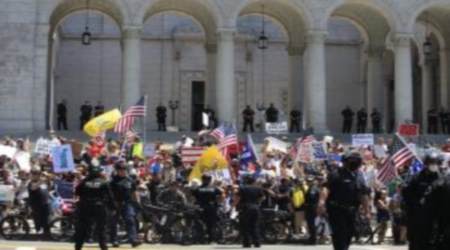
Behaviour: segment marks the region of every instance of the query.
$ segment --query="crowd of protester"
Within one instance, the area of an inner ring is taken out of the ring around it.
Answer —
[[[305,243],[314,244],[327,244],[330,240],[326,211],[318,211],[319,195],[327,181],[327,176],[332,169],[342,166],[341,157],[351,150],[360,152],[363,157],[363,165],[361,169],[367,184],[371,190],[372,213],[360,216],[358,233],[363,235],[364,225],[376,230],[376,243],[382,244],[388,242],[387,232],[392,231],[392,244],[406,244],[406,219],[402,203],[402,186],[414,173],[410,162],[405,163],[403,167],[398,169],[398,176],[384,183],[377,179],[377,172],[382,166],[382,162],[387,155],[393,139],[379,137],[374,145],[355,148],[337,140],[329,140],[325,142],[327,154],[334,155],[332,159],[301,162],[293,153],[297,150],[288,150],[286,154],[276,150],[268,151],[266,143],[260,145],[258,161],[251,166],[241,164],[238,148],[227,155],[230,174],[228,179],[213,179],[213,184],[221,193],[218,201],[221,208],[233,214],[234,210],[233,193],[244,175],[253,175],[258,183],[264,190],[264,198],[261,205],[264,208],[288,212],[291,216],[293,230],[291,235],[293,239],[305,239]],[[192,204],[198,202],[195,195],[191,190],[200,185],[201,180],[191,179],[190,174],[194,164],[183,164],[181,151],[189,138],[183,137],[177,143],[170,145],[160,141],[154,142],[154,151],[152,157],[135,154],[134,147],[142,147],[142,141],[136,136],[119,140],[94,138],[84,145],[80,154],[74,156],[75,168],[72,172],[58,174],[53,172],[51,155],[33,154],[33,143],[23,139],[14,139],[6,137],[0,141],[0,145],[15,147],[18,152],[24,151],[32,154],[29,171],[23,170],[15,160],[4,155],[0,156],[0,185],[13,185],[15,195],[14,202],[2,202],[2,218],[6,215],[10,209],[25,203],[30,209],[36,230],[48,237],[50,218],[61,213],[61,206],[64,201],[57,192],[57,182],[72,183],[74,188],[85,178],[91,165],[101,166],[104,178],[111,180],[117,173],[118,162],[135,181],[135,188],[139,195],[136,198],[136,205],[146,203],[155,204],[175,201]],[[194,139],[190,146],[208,146],[214,144],[214,140],[205,134]],[[50,140],[58,144],[66,144],[69,140],[51,133]],[[450,142],[444,145],[433,145],[445,152],[450,151]]]

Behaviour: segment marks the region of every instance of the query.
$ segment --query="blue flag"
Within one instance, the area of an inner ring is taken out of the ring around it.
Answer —
[[[241,154],[241,158],[240,163],[242,167],[245,167],[245,169],[248,167],[249,163],[253,163],[257,161],[258,159],[255,148],[252,138],[249,134],[247,137],[247,140],[244,146]]]
[[[424,168],[424,165],[419,159],[415,158],[410,167],[410,173],[413,175],[420,173]]]

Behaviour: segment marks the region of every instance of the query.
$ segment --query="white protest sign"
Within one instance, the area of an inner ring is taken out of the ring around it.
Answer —
[[[275,151],[279,151],[283,153],[287,153],[288,152],[289,144],[283,141],[273,137],[269,137],[265,139],[268,143],[266,149],[267,152]]]
[[[187,147],[192,147],[194,143],[194,140],[192,138],[188,137],[185,139],[184,145],[182,146]]]
[[[357,147],[363,146],[366,145],[373,145],[374,143],[374,135],[372,134],[353,134],[352,137],[352,146]]]
[[[35,148],[34,152],[37,154],[44,155],[50,155],[52,151],[53,148],[59,146],[59,143],[55,141],[51,140],[48,140],[41,137],[36,141]]]
[[[202,123],[204,127],[209,127],[209,117],[207,113],[202,112]]]
[[[155,145],[151,143],[150,144],[146,144],[144,147],[144,156],[147,157],[152,157],[156,154]]]
[[[10,146],[0,145],[0,155],[4,155],[8,157],[9,158],[13,158],[17,151],[17,149],[13,147]]]
[[[53,171],[56,173],[62,173],[74,171],[75,167],[73,157],[72,150],[70,145],[63,145],[61,146],[55,147],[52,149]]]
[[[30,153],[22,151],[20,151],[15,154],[14,158],[16,162],[19,166],[20,170],[22,170],[26,172],[29,172],[31,169],[31,165],[30,160],[31,156]]]
[[[379,145],[378,144],[374,145],[374,153],[376,157],[381,159],[386,157],[387,156],[386,151],[383,145]]]
[[[15,195],[14,189],[12,185],[0,185],[0,202],[10,202],[14,201]]]
[[[268,134],[284,134],[288,133],[288,125],[287,121],[282,121],[284,122],[272,123],[266,123],[265,125],[265,129]]]

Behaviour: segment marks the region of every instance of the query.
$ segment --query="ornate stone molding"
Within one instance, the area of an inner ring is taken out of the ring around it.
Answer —
[[[125,39],[140,39],[142,34],[142,27],[134,26],[124,26],[122,30],[122,37]]]
[[[313,30],[307,32],[306,39],[307,44],[323,44],[325,43],[328,32],[323,30]]]
[[[288,46],[287,49],[288,55],[291,56],[298,56],[303,55],[304,51],[305,51],[305,47],[303,46]]]
[[[370,58],[382,58],[386,49],[386,47],[384,46],[369,46],[368,51],[367,49],[367,53],[369,57]]]
[[[410,47],[411,45],[411,40],[414,36],[413,34],[407,33],[398,33],[400,34],[396,34],[394,38],[393,37],[395,47]]]
[[[232,28],[220,28],[217,30],[217,34],[218,38],[219,39],[223,41],[234,41],[234,37],[236,33],[236,29]]]

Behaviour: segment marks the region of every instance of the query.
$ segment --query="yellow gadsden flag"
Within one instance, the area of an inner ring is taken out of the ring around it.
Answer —
[[[221,171],[228,168],[228,164],[226,160],[220,152],[216,146],[211,146],[203,152],[201,156],[198,160],[190,173],[189,180],[197,179],[200,180],[203,173],[207,172],[211,173]]]
[[[93,137],[107,130],[112,129],[122,116],[120,111],[118,109],[114,109],[103,114],[90,120],[84,127],[84,132],[88,134],[89,136]]]

